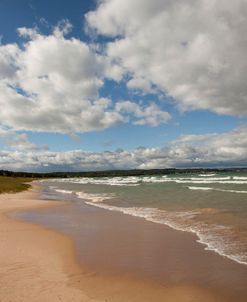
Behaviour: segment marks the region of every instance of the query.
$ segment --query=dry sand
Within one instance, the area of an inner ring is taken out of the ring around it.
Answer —
[[[136,302],[140,301],[199,302],[219,302],[225,300],[205,289],[197,286],[189,285],[172,286],[166,287],[154,282],[150,280],[138,280],[125,275],[106,276],[84,269],[78,265],[75,258],[74,247],[72,240],[66,236],[41,226],[12,219],[7,216],[8,212],[44,207],[51,207],[59,205],[55,202],[40,200],[38,196],[38,187],[36,186],[27,192],[15,194],[4,194],[0,196],[0,302],[16,302],[25,301],[39,302],[50,301],[54,302],[59,301],[104,301],[117,302],[131,301]]]

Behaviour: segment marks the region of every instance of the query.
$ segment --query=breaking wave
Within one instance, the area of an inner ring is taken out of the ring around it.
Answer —
[[[232,227],[228,227],[217,224],[209,224],[200,220],[200,215],[206,214],[211,215],[218,213],[218,210],[209,208],[205,208],[186,211],[167,211],[156,208],[142,207],[120,207],[113,205],[106,204],[107,200],[111,200],[116,196],[113,194],[94,194],[83,192],[76,192],[65,190],[53,189],[60,193],[69,194],[75,194],[87,204],[96,207],[142,218],[155,223],[164,224],[172,228],[177,230],[195,233],[198,238],[198,242],[206,245],[206,250],[211,250],[236,262],[247,265],[247,248],[238,235],[236,235],[236,231]],[[192,190],[209,190],[214,189],[207,187],[188,187]]]
[[[191,190],[195,190],[210,191],[210,190],[215,191],[225,192],[234,193],[247,194],[247,191],[241,190],[227,190],[215,188],[209,187],[199,187],[189,186],[188,188]]]
[[[210,250],[215,252],[222,256],[224,256],[241,264],[247,265],[247,258],[246,247],[243,247],[241,239],[238,239],[233,228],[215,224],[208,224],[204,222],[195,220],[195,218],[204,213],[202,209],[193,211],[166,211],[155,208],[135,207],[119,207],[105,204],[101,202],[95,201],[94,196],[91,196],[91,199],[87,198],[86,204],[112,211],[115,211],[141,218],[155,223],[164,224],[174,229],[181,231],[185,231],[195,233],[199,239],[197,241],[202,244],[206,245],[206,250]],[[207,208],[207,213],[214,213],[214,211],[210,211]]]
[[[72,191],[64,190],[60,189],[56,189],[54,186],[54,190],[57,192],[65,194],[71,194],[74,192]],[[52,188],[52,187],[53,186],[49,187]]]
[[[188,188],[191,190],[201,190],[206,191],[213,190],[213,188],[209,187],[199,187],[189,186]]]
[[[214,173],[206,173],[208,174],[204,173],[206,174],[200,174],[197,176],[204,177],[211,177],[217,175]]]
[[[138,186],[142,184],[149,183],[167,183],[171,182],[181,184],[215,184],[247,184],[247,177],[241,176],[218,176],[215,174],[200,174],[197,176],[173,176],[175,175],[169,176],[166,175],[162,176],[135,176],[113,177],[91,178],[84,177],[78,178],[55,179],[54,181],[59,182],[66,182],[78,184],[93,184],[98,185],[121,186]]]

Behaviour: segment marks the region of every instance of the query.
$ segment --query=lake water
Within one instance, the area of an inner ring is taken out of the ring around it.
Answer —
[[[48,198],[52,193],[67,194],[72,194],[85,201],[91,205],[113,211],[122,212],[129,215],[141,217],[154,223],[165,224],[177,230],[186,231],[196,233],[198,237],[198,241],[205,245],[206,249],[212,250],[237,262],[246,265],[247,263],[247,173],[220,173],[194,174],[177,174],[165,176],[110,177],[98,178],[76,178],[56,179],[44,182],[49,191]]]

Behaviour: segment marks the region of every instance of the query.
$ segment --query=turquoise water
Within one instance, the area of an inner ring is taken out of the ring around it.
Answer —
[[[196,233],[200,243],[205,244],[205,248],[216,252],[221,255],[243,264],[247,264],[247,173],[220,173],[212,174],[180,174],[169,176],[124,177],[86,178],[59,179],[48,182],[49,188],[55,192],[66,194],[76,194],[78,198],[93,206],[95,206],[112,211],[119,211],[129,215],[137,216],[156,223],[166,224],[175,229]]]

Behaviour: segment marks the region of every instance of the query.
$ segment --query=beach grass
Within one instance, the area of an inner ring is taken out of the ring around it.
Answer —
[[[34,181],[34,178],[18,177],[0,176],[0,194],[3,193],[15,193],[19,192],[24,191],[30,188],[32,186],[29,184],[33,179]]]

